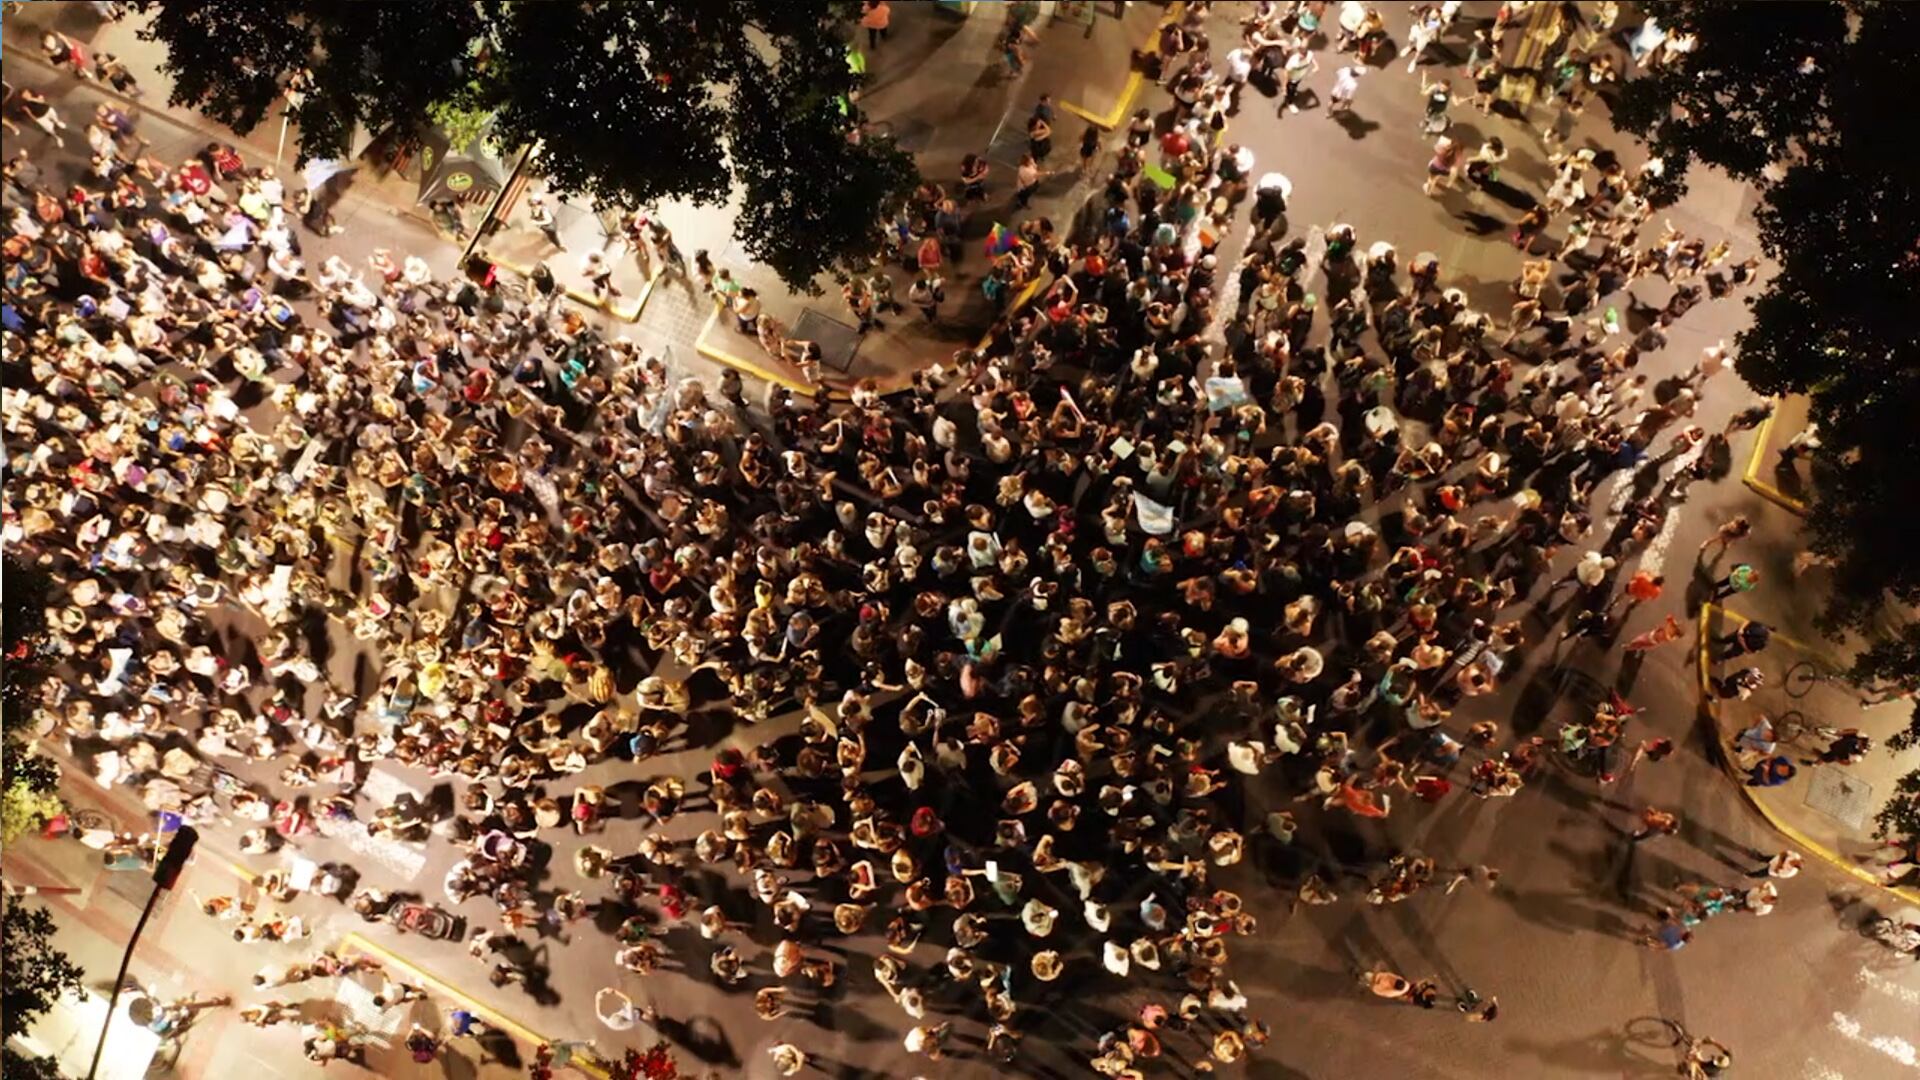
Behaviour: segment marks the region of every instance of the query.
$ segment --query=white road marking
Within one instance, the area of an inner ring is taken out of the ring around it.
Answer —
[[[1681,515],[1677,507],[1668,511],[1658,532],[1649,542],[1638,563],[1638,569],[1656,575],[1660,574]]]
[[[361,786],[361,790],[371,802],[383,805],[389,805],[397,801],[397,797],[404,792],[417,800],[425,794],[420,789],[408,784],[392,773],[380,771],[376,768],[371,772]]]
[[[322,830],[348,847],[407,880],[417,875],[425,865],[428,856],[419,847],[389,838],[378,838],[367,835],[364,822],[356,822],[340,827]],[[421,799],[423,793],[392,774],[375,769],[361,786],[361,791],[371,803],[381,806],[393,804],[402,792]]]
[[[1833,1016],[1833,1028],[1847,1039],[1872,1048],[1910,1068],[1920,1071],[1920,1050],[1905,1039],[1895,1036],[1866,1034],[1860,1022],[1836,1010]]]
[[[1844,1080],[1844,1075],[1836,1070],[1822,1063],[1812,1059],[1807,1059],[1803,1073],[1804,1080]]]
[[[1896,982],[1866,967],[1862,967],[1858,972],[1857,981],[1871,988],[1893,997],[1906,1004],[1920,1006],[1920,990]]]
[[[347,1017],[372,1032],[380,1034],[395,1034],[407,1016],[409,1010],[400,1008],[381,1009],[372,1003],[374,992],[351,978],[340,980],[334,999],[345,1008]]]

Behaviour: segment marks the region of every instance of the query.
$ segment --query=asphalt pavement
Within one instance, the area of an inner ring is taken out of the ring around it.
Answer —
[[[1608,686],[1647,709],[1642,734],[1672,737],[1679,751],[1606,787],[1552,763],[1513,800],[1478,800],[1461,789],[1437,806],[1406,805],[1378,823],[1307,812],[1291,852],[1256,839],[1245,864],[1219,876],[1260,920],[1259,934],[1235,941],[1233,972],[1276,1038],[1245,1068],[1254,1077],[1652,1077],[1672,1075],[1677,1058],[1663,1017],[1734,1048],[1739,1075],[1831,1079],[1911,1076],[1920,1066],[1920,970],[1897,965],[1851,929],[1858,884],[1816,861],[1783,886],[1780,907],[1765,918],[1733,913],[1704,925],[1686,950],[1657,954],[1634,943],[1682,883],[1734,884],[1782,843],[1712,761],[1686,641],[1627,664],[1617,649],[1586,641],[1555,647],[1553,623],[1530,616],[1532,641],[1498,692],[1465,703],[1454,723],[1486,718],[1542,735]],[[501,1016],[543,1036],[643,1041],[603,1029],[591,1013],[594,991],[609,984],[656,1008],[686,1067],[723,1076],[771,1076],[765,1047],[795,1041],[843,1076],[1084,1076],[1087,1040],[1030,1039],[1011,1070],[962,1054],[933,1070],[900,1045],[907,1018],[877,990],[867,957],[849,953],[846,981],[824,1002],[771,1024],[751,1014],[751,988],[769,983],[767,955],[778,936],[762,906],[710,876],[708,896],[746,924],[730,937],[757,973],[746,989],[720,989],[706,970],[711,947],[689,929],[667,934],[675,964],[643,979],[615,968],[608,928],[591,921],[525,938],[546,976],[535,988],[495,990],[458,945],[398,937],[315,900],[297,904],[317,920],[316,943],[356,932]],[[1350,221],[1362,239],[1440,255],[1444,278],[1502,319],[1521,258],[1500,233],[1473,235],[1477,213],[1510,221],[1518,210],[1459,190],[1431,200],[1419,192],[1431,141],[1420,133],[1418,79],[1389,57],[1366,78],[1348,121],[1312,109],[1285,116],[1257,90],[1247,93],[1226,137],[1254,149],[1258,172],[1281,170],[1294,181],[1293,228]],[[1763,528],[1752,549],[1770,562],[1790,558],[1792,525],[1733,475],[1696,485],[1647,553],[1630,561],[1667,574],[1667,595],[1633,613],[1624,638],[1672,613],[1687,620],[1708,586],[1691,553],[1722,519],[1748,512]],[[183,1076],[311,1076],[288,1029],[253,1033],[214,1011],[191,1036]],[[1427,890],[1398,905],[1367,905],[1364,882],[1340,871],[1417,849],[1448,867],[1488,863],[1504,872],[1494,889]],[[302,857],[356,861],[372,883],[436,898],[455,853],[447,842],[380,850],[318,836],[301,843]],[[1501,1000],[1500,1020],[1490,1026],[1377,1000],[1355,985],[1356,972],[1381,967]],[[202,989],[241,986],[262,955],[189,928],[198,913],[176,909],[158,942]],[[578,780],[633,788],[660,774],[697,775],[719,745],[749,746],[791,732],[795,716],[762,726],[712,730],[693,748],[634,766],[601,764]],[[1736,259],[1753,249],[1744,191],[1703,175],[1671,219],[1686,230],[1731,236]],[[1656,381],[1687,369],[1702,346],[1733,335],[1745,318],[1739,298],[1701,304],[1643,366]],[[1535,125],[1468,112],[1454,110],[1468,145],[1498,133],[1513,151],[1503,179],[1537,196],[1548,174]],[[310,264],[329,251],[412,250],[449,262],[444,244],[385,222],[311,245]],[[383,763],[369,787],[383,800],[403,790],[445,798],[461,785]],[[1697,422],[1713,431],[1752,399],[1728,374],[1707,389]],[[1317,866],[1343,898],[1336,905],[1293,909],[1291,885],[1302,866]],[[1679,813],[1680,834],[1630,846],[1625,838],[1646,804]],[[541,889],[590,888],[572,872],[573,836],[555,836]],[[110,941],[119,909],[99,890],[64,907]],[[625,854],[652,828],[634,811],[591,841]],[[336,678],[353,680],[360,647],[336,624],[330,666]],[[1574,137],[1632,155],[1594,107]],[[209,852],[261,873],[280,860],[239,858],[229,829],[209,833]],[[1594,495],[1595,536],[1605,536],[1622,490],[1609,478]],[[1252,788],[1246,820],[1290,803],[1292,791]],[[1064,997],[1040,1004],[1068,1031],[1090,1010]],[[708,826],[707,814],[684,814],[660,832],[684,840]],[[465,1057],[444,1075],[505,1076],[509,1071]],[[1340,59],[1326,52],[1308,87],[1324,92]],[[75,168],[28,132],[19,141],[59,168]],[[1215,11],[1217,52],[1233,39],[1232,11]],[[1458,32],[1435,51],[1434,71],[1464,51]],[[455,909],[478,925],[490,918],[490,904],[476,900]],[[62,109],[77,121],[89,90],[81,87]],[[1639,287],[1640,302],[1661,304],[1664,285]],[[1194,1046],[1170,1039],[1169,1049],[1192,1063]],[[1489,15],[1492,4],[1468,4],[1467,18]],[[1389,26],[1403,31],[1406,14],[1388,10]],[[1743,460],[1748,434],[1735,437],[1734,459]],[[235,633],[258,632],[237,615]],[[1579,555],[1569,544],[1557,570]]]

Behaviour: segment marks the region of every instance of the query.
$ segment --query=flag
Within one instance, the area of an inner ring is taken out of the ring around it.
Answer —
[[[177,813],[166,811],[159,811],[157,832],[164,834],[177,832],[183,823],[182,817]]]
[[[1015,246],[1018,236],[996,221],[986,238],[985,247],[986,254],[991,257],[1004,254]]]
[[[1172,533],[1175,524],[1173,508],[1160,503],[1135,491],[1132,498],[1136,511],[1137,522],[1148,535],[1163,536]]]

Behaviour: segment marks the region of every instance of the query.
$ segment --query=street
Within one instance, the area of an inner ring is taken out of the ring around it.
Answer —
[[[1686,949],[1659,953],[1638,944],[1687,883],[1747,887],[1747,873],[1790,843],[1756,812],[1726,769],[1701,699],[1694,619],[1731,558],[1694,559],[1720,522],[1745,513],[1756,528],[1735,554],[1765,572],[1766,583],[1728,608],[1784,626],[1817,608],[1819,576],[1794,573],[1798,519],[1740,482],[1754,432],[1733,435],[1733,471],[1693,485],[1650,544],[1620,567],[1666,575],[1664,595],[1635,609],[1611,638],[1558,641],[1568,598],[1541,587],[1502,611],[1528,631],[1494,692],[1460,703],[1450,726],[1495,718],[1510,735],[1546,737],[1614,690],[1640,708],[1638,737],[1670,737],[1677,751],[1603,784],[1553,754],[1514,799],[1478,799],[1462,783],[1435,806],[1395,795],[1395,814],[1374,821],[1322,810],[1274,771],[1248,779],[1235,813],[1248,837],[1248,859],[1213,876],[1243,897],[1259,931],[1236,941],[1230,972],[1274,1037],[1241,1067],[1250,1078],[1664,1077],[1679,1064],[1669,1020],[1733,1049],[1739,1077],[1869,1080],[1920,1076],[1920,969],[1856,932],[1862,909],[1895,910],[1898,902],[1814,856],[1764,917],[1736,911],[1701,925]],[[613,932],[635,908],[609,899],[581,922],[528,927],[522,948],[539,979],[495,988],[461,941],[432,941],[364,921],[339,902],[306,896],[288,906],[315,927],[307,943],[238,945],[185,894],[226,892],[297,857],[356,866],[365,885],[415,895],[463,916],[470,930],[497,924],[487,897],[453,905],[440,884],[460,854],[444,831],[469,782],[385,761],[375,764],[355,795],[361,820],[406,795],[437,808],[441,822],[424,845],[352,834],[305,836],[274,857],[240,854],[237,825],[208,827],[187,883],[149,927],[132,971],[145,984],[312,1003],[309,1018],[346,1013],[403,1034],[408,1019],[433,1027],[461,1002],[508,1026],[509,1041],[484,1056],[468,1041],[423,1067],[394,1047],[374,1049],[369,1076],[522,1077],[536,1039],[594,1040],[604,1054],[654,1041],[647,1024],[616,1034],[595,1020],[595,993],[608,986],[658,1010],[657,1034],[677,1048],[684,1076],[775,1076],[767,1049],[784,1041],[804,1046],[822,1075],[849,1077],[1085,1076],[1094,1039],[1145,1000],[1089,999],[1086,981],[1068,977],[1021,998],[1028,1035],[1011,1067],[989,1061],[978,1016],[956,1017],[954,1055],[931,1065],[901,1045],[907,1021],[873,976],[876,935],[834,939],[843,978],[769,1023],[752,1009],[782,931],[735,875],[695,867],[692,910],[718,903],[752,978],[726,987],[707,968],[712,946],[687,919],[661,930],[662,969],[642,977],[615,966]],[[1421,76],[1387,50],[1363,80],[1349,117],[1323,110],[1336,68],[1353,61],[1327,47],[1307,85],[1314,105],[1291,114],[1249,86],[1222,138],[1292,180],[1291,235],[1345,221],[1360,240],[1439,256],[1440,279],[1504,325],[1524,256],[1505,237],[1520,210],[1466,184],[1430,198],[1420,191],[1433,141],[1421,132]],[[686,737],[644,763],[612,758],[538,791],[561,799],[585,784],[607,789],[610,821],[587,837],[546,829],[533,886],[543,900],[573,888],[599,902],[612,888],[575,873],[575,852],[586,842],[628,857],[650,834],[688,843],[718,820],[708,805],[658,825],[639,804],[647,783],[672,774],[695,784],[723,747],[745,751],[796,735],[804,714],[793,709],[757,726],[733,714],[713,680],[696,678]],[[24,838],[6,852],[8,879],[84,890],[46,899],[91,984],[106,983],[138,899],[71,841]],[[222,1008],[196,1019],[173,1074],[186,1078],[357,1076],[352,1065],[309,1066],[291,1025],[256,1031]],[[373,1010],[365,983],[320,981],[264,995],[247,984],[263,964],[288,962],[351,936],[403,963],[432,999],[409,1010]],[[343,235],[301,238],[310,267],[337,253],[359,268],[376,247],[420,255],[448,277],[458,251],[418,219],[390,212],[368,195],[343,208]],[[1497,134],[1511,150],[1500,181],[1535,198],[1554,175],[1537,130],[1548,114],[1481,116],[1459,97],[1450,134],[1470,149]],[[1666,216],[1682,231],[1730,241],[1736,260],[1755,251],[1748,192],[1699,167],[1687,198]],[[1639,367],[1652,386],[1674,379],[1744,324],[1744,292],[1690,311]],[[1446,871],[1485,864],[1501,871],[1493,887],[1429,888],[1399,903],[1368,904],[1367,883],[1391,855],[1428,854]],[[1497,1023],[1469,1024],[1450,1006],[1428,1011],[1369,995],[1357,976],[1377,969],[1500,1000]],[[378,693],[384,658],[332,619],[318,653],[331,680],[365,700]],[[964,332],[923,332],[869,351],[874,376],[904,376],[985,330],[984,317]],[[79,126],[101,94],[19,58],[10,21],[7,82],[44,91]],[[1605,477],[1591,496],[1592,534],[1556,552],[1554,578],[1617,526],[1636,479],[1625,469]],[[208,137],[149,90],[139,128],[162,160],[182,160]],[[720,368],[698,357],[685,319],[639,331],[599,313],[592,320],[609,334],[640,333],[713,389]],[[85,140],[70,136],[63,152],[32,127],[8,140],[62,182],[84,175]],[[1756,399],[1731,373],[1708,384],[1693,422],[1713,432]],[[1464,30],[1496,5],[1469,3],[1456,31],[1429,50],[1421,71],[1463,84]],[[70,760],[72,799],[138,829],[138,795],[95,787]],[[1595,102],[1569,141],[1639,160]],[[269,626],[235,604],[219,618],[235,655],[246,656]],[[1679,643],[1632,656],[1618,646],[1671,614],[1689,628]],[[1204,1056],[1192,1038],[1166,1034],[1167,1055],[1147,1075],[1189,1075]],[[946,978],[927,943],[929,1010],[978,1004]],[[1670,286],[1656,277],[1604,302],[1626,312],[1665,304]],[[1629,843],[1648,805],[1679,814],[1679,834]],[[1216,63],[1237,40],[1238,5],[1218,4],[1211,18]],[[1290,846],[1253,833],[1269,812],[1292,809],[1302,824]],[[1249,238],[1244,204],[1219,252],[1224,287]],[[244,779],[284,796],[279,763],[227,762]],[[342,543],[327,567],[336,588],[360,586],[356,554]],[[1297,887],[1317,872],[1340,897],[1328,906],[1299,905]],[[1105,23],[1095,41],[1118,71],[1133,44]],[[1061,210],[1098,192],[1077,184],[1054,192]],[[1383,12],[1397,41],[1410,17],[1398,4]],[[876,784],[893,775],[891,753],[866,764]],[[1139,103],[1164,111],[1168,96],[1148,82]],[[1373,523],[1402,504],[1398,495],[1367,507]],[[1059,142],[1070,149],[1080,126],[1061,122]],[[303,706],[315,711],[327,692],[313,685]],[[655,675],[686,674],[669,655]]]

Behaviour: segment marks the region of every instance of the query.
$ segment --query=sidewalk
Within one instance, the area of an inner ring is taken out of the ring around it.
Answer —
[[[347,927],[360,922],[340,902],[304,893],[283,904],[260,895],[253,872],[209,845],[209,833],[187,865],[177,888],[160,896],[129,966],[129,979],[161,999],[228,995],[234,1005],[207,1009],[196,1016],[174,1050],[163,1047],[162,1058],[174,1058],[173,1073],[185,1077],[253,1077],[257,1080],[303,1080],[323,1076],[438,1077],[452,1075],[481,1080],[520,1078],[546,1036],[440,982]],[[84,984],[103,998],[110,993],[122,952],[153,886],[149,872],[106,870],[99,853],[72,839],[25,836],[5,851],[4,873],[9,883],[78,890],[32,898],[55,912],[59,929],[55,944],[85,971]],[[371,1003],[383,984],[380,973],[310,980],[264,990],[252,986],[255,972],[310,960],[325,948],[350,960],[357,952],[383,961],[390,977],[428,990],[428,1000],[384,1010]],[[313,929],[312,937],[296,942],[241,944],[231,936],[236,925],[201,913],[200,902],[222,896],[257,900],[257,914],[298,915]],[[146,832],[155,820],[125,788],[102,789],[68,760],[61,792],[71,810],[103,812],[119,831]],[[364,1070],[340,1062],[324,1068],[304,1059],[300,1025],[315,1023],[356,1027],[369,1033]],[[480,1041],[463,1041],[443,1048],[436,1062],[417,1065],[401,1044],[414,1022],[444,1036],[451,1008],[466,1007],[498,1032]],[[262,1030],[239,1020],[238,1009],[274,999],[296,1007],[299,1018]],[[291,851],[255,861],[274,868],[290,865]]]
[[[1010,75],[995,44],[1006,12],[984,5],[962,19],[928,4],[897,4],[888,38],[869,51],[863,34],[855,40],[867,57],[869,80],[861,100],[874,127],[892,132],[902,149],[914,155],[922,175],[956,193],[961,159],[973,152],[992,162],[987,201],[968,210],[960,260],[944,267],[947,301],[931,324],[914,309],[882,316],[885,328],[860,336],[834,282],[823,277],[819,297],[791,291],[772,271],[752,263],[732,232],[738,205],[700,206],[670,201],[652,209],[689,261],[701,249],[744,287],[755,289],[768,313],[793,337],[820,342],[827,357],[823,376],[835,387],[874,377],[886,389],[905,385],[911,374],[977,341],[996,316],[980,286],[988,266],[980,246],[996,222],[1009,228],[1030,217],[1047,216],[1064,226],[1094,192],[1093,184],[1074,175],[1083,113],[1132,104],[1142,87],[1129,62],[1130,52],[1147,44],[1170,8],[1136,2],[1117,20],[1110,5],[1087,5],[1089,16],[1040,18],[1026,71]],[[502,205],[503,221],[482,249],[493,261],[521,273],[543,259],[563,287],[590,303],[579,262],[587,251],[606,248],[621,295],[606,308],[613,319],[636,322],[644,337],[694,345],[699,355],[795,390],[808,391],[789,366],[765,354],[753,337],[738,333],[730,319],[714,319],[712,303],[675,276],[651,279],[617,232],[617,218],[549,197],[564,253],[530,223],[525,193],[512,193]],[[1046,165],[1053,170],[1025,211],[1013,207],[1013,172],[1026,149],[1025,122],[1042,92],[1052,94],[1055,109],[1053,151]],[[898,263],[874,268],[892,278],[894,297],[903,303],[914,276]],[[545,190],[536,178],[527,190]]]
[[[1810,402],[1806,397],[1796,395],[1776,400],[1776,411],[1757,428],[1743,475],[1745,485],[1771,502],[1795,514],[1805,516],[1811,495],[1810,465],[1804,461],[1794,462],[1783,457],[1782,451],[1793,437],[1808,426]]]
[[[1878,885],[1880,879],[1860,860],[1879,845],[1874,836],[1874,816],[1899,778],[1920,766],[1920,747],[1897,754],[1886,747],[1885,738],[1905,727],[1910,701],[1864,707],[1855,688],[1824,675],[1841,672],[1847,666],[1827,648],[1774,631],[1765,651],[1729,660],[1718,659],[1722,649],[1715,643],[1751,620],[1739,613],[1709,602],[1700,608],[1697,652],[1703,708],[1712,721],[1721,760],[1749,802],[1796,845],[1868,883]],[[1778,743],[1774,753],[1791,761],[1798,772],[1778,786],[1758,786],[1751,771],[1764,755],[1736,744],[1741,733],[1764,718],[1772,722]],[[1816,760],[1829,741],[1822,729],[1856,729],[1873,740],[1873,748],[1854,765],[1824,764]],[[1747,665],[1761,669],[1767,681],[1747,699],[1722,698],[1715,692],[1713,681]],[[1909,902],[1920,902],[1920,888],[1891,889]]]
[[[68,110],[60,100],[61,91],[78,85],[120,105],[144,130],[153,117],[168,117],[181,128],[196,133],[202,146],[210,138],[234,144],[250,166],[271,162],[292,192],[306,187],[295,164],[298,157],[298,128],[283,123],[284,102],[278,100],[252,132],[242,135],[197,112],[173,108],[167,103],[169,81],[159,68],[165,57],[165,46],[138,37],[147,20],[136,10],[116,22],[102,19],[88,3],[50,2],[21,5],[7,14],[5,52],[12,85],[30,86],[46,94],[76,127],[73,134],[81,136],[88,115]],[[374,203],[390,217],[407,219],[438,240],[452,241],[431,226],[426,210],[417,203],[418,179],[375,168],[371,161],[362,161],[350,177],[337,181],[359,204]],[[50,28],[80,43],[89,57],[110,52],[125,64],[138,83],[132,95],[123,94],[102,82],[79,79],[46,63],[38,47],[39,36]],[[350,224],[343,204],[334,211],[340,225]],[[407,252],[429,258],[430,247]]]

